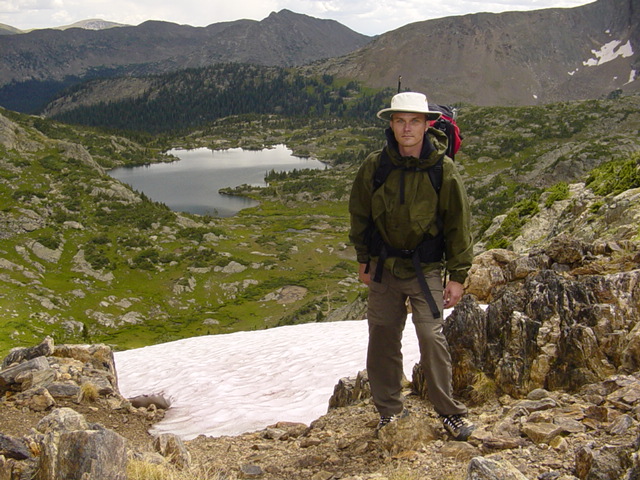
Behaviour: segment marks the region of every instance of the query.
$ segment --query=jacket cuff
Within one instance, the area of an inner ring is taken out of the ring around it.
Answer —
[[[358,253],[357,256],[357,262],[363,264],[369,263],[370,259],[370,255],[365,253]]]
[[[449,272],[449,280],[457,282],[461,284],[464,284],[467,278],[468,274],[465,270],[461,272]]]

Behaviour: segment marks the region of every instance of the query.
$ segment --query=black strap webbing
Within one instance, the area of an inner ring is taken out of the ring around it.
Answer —
[[[412,261],[420,287],[433,315],[434,319],[440,318],[441,314],[436,302],[429,288],[422,270],[420,260],[420,255],[418,249],[413,251],[410,257]],[[378,258],[378,262],[376,266],[376,270],[374,274],[373,281],[380,283],[382,278],[384,264],[389,255],[386,245],[383,245]],[[402,255],[393,255],[397,257]]]
[[[412,260],[417,277],[418,280],[426,300],[431,310],[434,319],[440,318],[440,311],[430,290],[426,281],[426,279],[420,265],[420,261],[418,252],[416,251],[412,257]]]

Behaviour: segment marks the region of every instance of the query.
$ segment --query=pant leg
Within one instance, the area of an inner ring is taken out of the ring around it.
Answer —
[[[466,406],[453,398],[451,358],[448,343],[442,329],[443,318],[434,319],[429,307],[422,293],[413,291],[410,296],[412,308],[412,316],[419,344],[421,356],[420,363],[425,375],[428,396],[436,412],[443,415],[466,414],[467,410]],[[442,281],[438,271],[427,275],[427,281],[434,297],[441,310],[443,306]]]
[[[380,415],[389,416],[400,413],[403,409],[402,382],[403,375],[402,336],[407,316],[406,295],[394,288],[394,279],[390,272],[384,271],[381,283],[371,282],[369,289],[368,311],[369,339],[367,354],[367,371],[374,403]]]

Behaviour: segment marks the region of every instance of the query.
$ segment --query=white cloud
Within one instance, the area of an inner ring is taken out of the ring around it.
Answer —
[[[429,19],[484,11],[499,12],[510,10],[528,10],[555,7],[573,7],[589,3],[589,0],[494,0],[489,3],[475,0],[452,0],[445,2],[434,0],[381,0],[374,2],[359,0],[248,0],[241,2],[186,0],[179,2],[159,0],[0,0],[0,22],[22,29],[54,27],[86,19],[95,18],[122,23],[136,25],[147,20],[160,20],[195,26],[205,26],[214,23],[244,19],[262,20],[272,12],[286,9],[318,18],[333,19],[358,32],[369,35],[381,34],[408,24]]]
[[[13,13],[36,12],[43,10],[52,10],[60,7],[60,2],[53,0],[0,0],[0,15],[7,13]]]

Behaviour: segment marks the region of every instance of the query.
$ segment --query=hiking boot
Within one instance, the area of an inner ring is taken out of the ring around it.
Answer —
[[[375,431],[376,431],[376,434],[384,427],[389,424],[396,421],[409,415],[408,409],[404,409],[403,411],[397,414],[390,416],[380,416],[380,419]]]
[[[466,441],[469,437],[475,428],[474,424],[470,422],[467,418],[461,415],[441,415],[444,428],[450,433],[454,440],[461,441]]]

